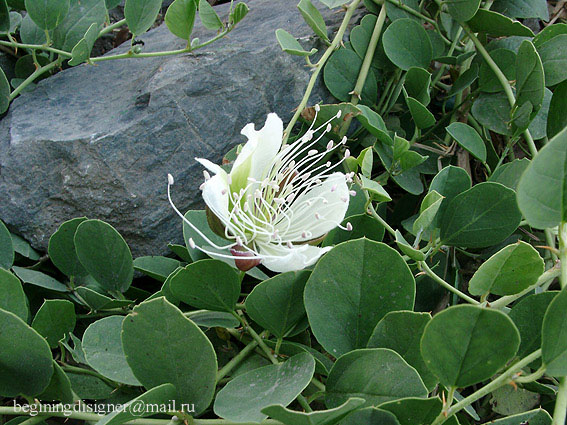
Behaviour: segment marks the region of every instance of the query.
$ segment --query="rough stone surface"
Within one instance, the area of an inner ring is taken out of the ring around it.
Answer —
[[[201,208],[202,202],[198,188],[202,181],[202,167],[193,160],[196,156],[208,158],[217,164],[229,149],[245,140],[239,133],[245,123],[254,122],[261,127],[267,113],[275,111],[286,120],[300,101],[310,74],[303,59],[282,53],[273,32],[281,27],[302,39],[306,48],[320,47],[295,7],[296,2],[288,0],[250,0],[250,14],[228,37],[192,55],[102,62],[95,66],[82,65],[62,72],[41,82],[33,93],[27,93],[15,100],[0,125],[0,217],[10,229],[28,239],[36,248],[45,249],[50,236],[63,221],[79,216],[102,219],[114,225],[126,239],[135,255],[167,253],[167,242],[182,242],[182,223],[167,203],[166,192],[167,173],[171,173],[177,178],[172,197],[181,210]],[[181,48],[183,43],[162,26],[143,36],[146,51]],[[329,10],[322,11],[331,28],[335,28],[342,16]],[[203,41],[214,35],[197,25],[194,34]],[[319,85],[311,101],[326,100],[328,93]],[[216,8],[222,16],[226,16],[228,4]],[[124,52],[125,47],[108,54]]]

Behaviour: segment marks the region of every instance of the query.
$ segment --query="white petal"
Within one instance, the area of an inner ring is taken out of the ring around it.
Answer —
[[[226,172],[219,165],[215,164],[208,160],[203,158],[195,158],[195,160],[202,164],[202,165],[210,171],[215,174],[225,174],[226,176]]]
[[[228,208],[228,192],[230,189],[228,185],[226,172],[223,174],[217,174],[207,181],[205,182],[202,193],[203,199],[211,211],[226,225],[228,222],[229,213]]]
[[[242,149],[234,163],[233,168],[230,174],[242,178],[242,174],[246,174],[246,178],[251,177],[260,180],[264,178],[264,174],[281,147],[283,138],[283,123],[276,113],[270,113],[267,117],[264,127],[257,132],[254,128],[254,124],[248,124],[242,129],[241,133],[249,139]]]
[[[293,202],[290,209],[293,213],[291,226],[287,229],[287,220],[283,220],[276,225],[280,234],[285,240],[302,241],[316,239],[324,235],[334,228],[344,220],[346,212],[348,208],[349,194],[349,190],[346,181],[346,177],[343,173],[337,172],[332,174],[319,185],[304,193],[297,197]],[[306,233],[308,237],[302,237],[302,233]],[[305,205],[307,201],[311,202],[310,206]]]
[[[301,270],[313,264],[325,253],[329,251],[333,247],[327,247],[321,248],[305,244],[289,248],[284,245],[280,245],[266,243],[262,244],[258,244],[259,253],[262,255],[268,255],[269,257],[262,260],[262,264],[269,269],[275,272],[283,272]]]

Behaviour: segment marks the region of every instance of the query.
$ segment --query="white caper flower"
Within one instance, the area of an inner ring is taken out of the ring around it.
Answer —
[[[340,117],[340,113],[315,130],[312,125],[302,137],[288,145],[283,145],[283,122],[274,112],[267,116],[264,127],[257,132],[252,123],[245,126],[241,132],[248,140],[235,160],[229,173],[207,159],[195,158],[210,172],[204,171],[205,181],[201,187],[203,198],[209,210],[224,229],[224,237],[232,243],[220,247],[211,241],[192,223],[183,216],[171,201],[170,189],[174,177],[168,176],[168,198],[174,209],[183,219],[209,246],[196,246],[193,240],[189,244],[214,258],[234,258],[237,268],[247,270],[260,263],[272,271],[279,272],[299,270],[311,265],[332,247],[318,247],[313,245],[334,228],[338,226],[346,230],[352,230],[350,223],[345,227],[341,226],[347,210],[351,193],[347,185],[353,176],[334,170],[343,160],[332,164],[328,159],[334,151],[346,143],[346,137],[339,143],[329,142],[323,151],[317,149],[318,143],[325,133],[331,130],[330,120]],[[217,251],[226,249],[226,254]],[[322,134],[314,136],[323,129]]]

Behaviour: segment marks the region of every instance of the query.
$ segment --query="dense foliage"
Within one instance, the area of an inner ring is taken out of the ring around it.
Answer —
[[[0,223],[0,398],[0,415],[17,415],[8,423],[16,425],[34,408],[86,403],[128,404],[126,408],[101,416],[91,411],[51,411],[26,420],[26,425],[64,416],[115,425],[145,416],[136,425],[262,423],[276,425],[318,425],[565,424],[567,405],[567,288],[567,140],[565,100],[567,81],[567,24],[544,25],[549,19],[546,1],[487,0],[403,1],[320,0],[343,15],[340,27],[331,35],[319,10],[308,0],[300,0],[298,10],[320,40],[320,48],[307,51],[293,35],[280,28],[275,34],[284,52],[304,57],[313,72],[299,107],[284,132],[284,143],[294,143],[309,129],[330,122],[316,142],[330,153],[321,162],[333,160],[354,176],[345,220],[320,242],[331,249],[307,269],[275,274],[261,264],[240,272],[231,258],[211,259],[200,250],[208,242],[227,244],[211,211],[189,211],[183,228],[186,245],[169,245],[173,255],[133,258],[128,245],[112,226],[96,219],[75,218],[62,224],[51,237],[44,257]],[[308,105],[310,94],[320,78],[340,104]],[[25,0],[29,15],[38,26],[30,5],[53,7],[70,3]],[[237,147],[226,155],[221,174],[230,169],[241,149]],[[42,18],[48,33],[59,19],[51,9]],[[192,0],[175,0],[176,7],[198,8]],[[126,1],[142,9],[154,1]],[[147,31],[155,16],[142,25],[140,31]]]

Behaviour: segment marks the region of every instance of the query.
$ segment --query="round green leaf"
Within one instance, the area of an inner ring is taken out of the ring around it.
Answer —
[[[547,125],[547,136],[551,138],[558,134],[562,130],[567,127],[567,114],[564,113],[567,109],[567,81],[564,81],[555,87],[550,104]]]
[[[67,14],[70,6],[70,0],[25,0],[26,11],[34,22],[43,30],[51,30],[57,27]]]
[[[246,299],[246,312],[255,322],[272,333],[278,338],[282,338],[292,330],[301,319],[305,317],[305,309],[303,303],[303,290],[311,272],[305,271],[293,272],[283,273],[265,281],[256,286]]]
[[[375,425],[373,424],[382,425],[399,425],[399,423],[394,415],[391,413],[375,407],[367,407],[365,408],[359,409],[348,416],[341,422],[341,425]]]
[[[415,99],[422,104],[426,106],[430,103],[430,95],[429,91],[431,82],[431,74],[423,68],[413,67],[408,70],[404,82],[404,86],[409,96]]]
[[[17,276],[25,283],[31,284],[51,290],[61,292],[68,292],[69,288],[52,277],[41,272],[21,267],[14,266],[12,269]]]
[[[2,221],[0,221],[0,268],[8,269],[12,266],[15,256],[12,239],[10,233]]]
[[[398,354],[390,349],[378,348],[354,350],[342,356],[336,361],[331,370],[326,384],[325,403],[328,408],[336,407],[345,402],[351,397],[360,397],[366,400],[365,406],[376,406],[384,402],[409,397],[426,397],[428,392],[418,373]]]
[[[567,316],[565,313],[567,310],[567,290],[563,289],[551,302],[545,314],[542,327],[542,359],[546,367],[546,374],[550,376],[563,376],[567,375]]]
[[[300,353],[290,358],[283,363],[265,366],[248,372],[238,376],[232,380],[223,388],[217,394],[214,405],[214,411],[217,415],[230,421],[239,422],[261,422],[268,416],[261,412],[266,407],[276,404],[287,406],[305,389],[313,377],[315,366],[315,361],[309,353]]]
[[[516,74],[516,53],[508,49],[500,48],[492,50],[489,54],[498,67],[504,74],[508,80],[515,80]],[[485,60],[481,64],[479,74],[479,86],[482,91],[491,93],[500,92],[504,90],[495,73]]]
[[[400,425],[431,425],[441,412],[444,406],[440,398],[417,398],[413,397],[394,401],[387,402],[380,405],[380,409],[392,412],[398,420]],[[454,415],[445,422],[446,425],[457,425],[459,424]]]
[[[211,402],[214,393],[217,369],[216,355],[211,343],[201,330],[178,309],[164,298],[160,297],[140,304],[124,320],[122,326],[122,344],[127,361],[135,376],[147,389],[166,383],[172,383],[176,389],[176,401],[180,403],[193,403],[197,414],[203,412]]]
[[[85,216],[64,222],[53,235],[49,238],[48,253],[50,258],[54,265],[62,272],[69,277],[74,276],[84,276],[88,274],[80,262],[76,254],[74,240],[74,236],[77,228],[82,222],[87,220]]]
[[[161,282],[165,282],[169,275],[175,271],[181,266],[181,262],[175,259],[161,256],[146,256],[136,258],[133,263],[134,269]]]
[[[240,294],[240,282],[237,274],[234,269],[225,263],[218,260],[202,260],[192,263],[181,269],[173,275],[169,281],[169,287],[174,297],[196,308],[218,311],[233,311]]]
[[[185,40],[189,41],[192,33],[197,7],[196,0],[175,0],[168,8],[164,19],[167,26],[171,33]]]
[[[20,395],[33,396],[40,394],[48,386],[53,372],[52,355],[48,344],[44,338],[13,313],[0,309],[0,355],[0,395],[6,397],[15,397]]]
[[[310,0],[301,0],[297,6],[297,7],[307,24],[312,28],[315,33],[325,41],[329,41],[325,22],[321,14],[317,8],[312,4]]]
[[[123,348],[122,349],[121,335],[123,316],[110,316],[92,323],[83,334],[82,343],[83,350],[87,361],[90,366],[102,375],[116,382],[137,386],[141,385],[135,377],[127,363]]]
[[[398,19],[409,18],[416,20],[419,20],[419,18],[407,12],[403,9],[399,8],[396,4],[387,2],[386,5],[386,12],[388,17],[392,22]],[[419,0],[405,0],[402,4],[407,7],[415,11],[419,11]],[[374,13],[378,14],[380,9],[379,9]]]
[[[421,353],[428,367],[440,380],[443,385],[453,387],[466,387],[482,381],[491,377],[507,363],[517,352],[520,341],[519,333],[510,318],[500,311],[469,305],[459,305],[447,309],[434,316],[425,329],[421,342]]]
[[[279,44],[283,51],[289,54],[299,56],[309,56],[315,53],[317,49],[313,49],[310,51],[306,51],[297,40],[295,37],[286,31],[280,28],[276,30],[276,37]]]
[[[395,20],[386,30],[383,36],[383,43],[386,55],[395,65],[403,70],[407,70],[412,67],[418,67],[427,69],[433,57],[432,46],[426,31],[421,24],[412,19],[406,18]]]
[[[516,68],[516,104],[520,106],[527,102],[532,105],[533,115],[537,113],[541,107],[543,102],[545,90],[544,77],[544,69],[540,57],[531,41],[525,40],[520,46],[517,57]]]
[[[223,27],[222,22],[212,6],[208,2],[207,0],[199,0],[199,15],[202,23],[205,28],[212,30],[217,30]]]
[[[176,392],[175,387],[171,384],[167,383],[155,387],[151,389],[139,396],[122,405],[122,409],[118,409],[108,414],[98,421],[96,425],[120,425],[128,421],[134,420],[143,417],[156,415],[154,411],[147,407],[156,406],[169,405]],[[140,406],[145,406],[147,409],[140,410],[136,410]]]
[[[488,180],[493,182],[500,183],[509,188],[516,190],[518,184],[522,174],[526,169],[530,163],[530,160],[526,158],[516,159],[511,162],[503,164],[494,171]]]
[[[435,118],[433,114],[421,103],[417,100],[411,97],[407,97],[406,100],[408,107],[416,126],[420,129],[424,129],[433,126],[435,123]]]
[[[43,400],[55,401],[56,400],[66,403],[73,403],[74,397],[70,381],[68,377],[61,367],[53,359],[53,366],[54,370],[49,384],[45,390],[38,396],[38,399]]]
[[[156,19],[160,10],[162,4],[162,0],[126,0],[124,8],[124,16],[129,29],[135,37],[147,31],[152,26]]]
[[[480,6],[481,0],[469,0],[465,1],[461,0],[447,0],[447,8],[450,15],[457,21],[461,22],[465,22],[471,19],[475,15],[478,10]]]
[[[59,341],[74,330],[76,322],[76,317],[73,303],[66,300],[55,299],[51,300],[45,300],[33,319],[32,326],[36,331],[46,339],[51,348],[56,348]]]
[[[567,220],[567,127],[549,141],[539,152],[527,168],[519,182],[517,191],[518,205],[524,216],[530,225],[539,229],[543,229],[557,226],[560,222]]]
[[[423,381],[426,387],[431,390],[438,382],[436,378],[427,368],[420,352],[420,341],[425,327],[431,319],[430,313],[420,313],[408,311],[397,311],[388,313],[376,326],[368,342],[367,348],[389,348],[400,354],[407,363],[416,369]]]
[[[539,277],[544,271],[544,262],[536,250],[531,245],[519,240],[516,244],[509,245],[496,253],[490,259],[483,263],[473,276],[469,283],[469,292],[474,295],[484,295],[490,293],[497,295],[510,295],[519,293],[530,286],[536,283]]]
[[[53,32],[53,44],[57,47],[66,51],[71,51],[83,38],[87,37],[87,32],[89,32],[89,44],[93,43],[98,34],[97,29],[101,30],[107,16],[107,11],[105,4],[102,0],[73,0],[67,16]],[[89,30],[95,23],[95,27]]]
[[[232,328],[236,328],[242,325],[240,322],[233,314],[226,312],[213,311],[203,310],[198,310],[185,315],[199,326],[207,328],[215,327]]]
[[[24,321],[27,321],[29,313],[27,299],[19,279],[7,270],[0,268],[0,309],[2,309],[13,313]]]
[[[116,390],[116,388],[109,385],[101,380],[97,377],[90,375],[67,373],[69,379],[73,390],[81,399],[101,400],[106,399],[112,396]]]
[[[42,44],[46,43],[46,37],[45,33],[31,18],[29,14],[26,14],[23,18],[20,27],[20,36],[23,43],[30,44]]]
[[[377,20],[377,16],[373,14],[367,14],[362,19],[359,25],[355,26],[351,31],[349,36],[352,48],[353,48],[360,58],[364,58],[366,54]],[[391,63],[386,56],[381,42],[379,40],[371,64],[373,68],[380,70],[391,67]]]
[[[378,221],[367,214],[361,214],[352,216],[346,218],[341,224],[345,227],[348,222],[353,226],[353,231],[344,230],[338,227],[330,231],[323,241],[323,246],[335,245],[350,240],[364,237],[377,242],[382,241],[385,231],[385,229]]]
[[[313,333],[321,345],[330,353],[336,357],[355,349],[365,347],[378,321],[390,311],[413,309],[415,294],[415,282],[412,274],[404,260],[398,252],[384,244],[364,239],[360,239],[339,244],[320,260],[308,280],[304,294],[305,306]]]
[[[288,409],[281,405],[268,406],[261,411],[268,416],[285,424],[304,425],[328,425],[335,424],[340,421],[352,412],[356,410],[364,403],[364,399],[358,398],[351,398],[343,404],[333,409],[325,410],[320,410],[308,413],[304,412],[300,412]]]
[[[486,162],[486,148],[484,142],[476,130],[467,124],[459,122],[455,122],[445,128],[447,131],[458,144],[468,151],[475,157],[483,162]]]
[[[545,85],[549,87],[558,84],[567,79],[567,34],[560,34],[538,46],[538,50],[544,70],[545,78]]]
[[[79,224],[75,233],[74,242],[77,255],[82,265],[106,290],[124,292],[129,288],[133,277],[133,261],[130,249],[124,239],[111,225],[99,220],[87,220]]]
[[[467,24],[473,32],[485,32],[495,37],[504,36],[518,36],[533,37],[534,35],[531,29],[519,22],[496,12],[490,10],[486,10],[481,8],[477,12],[474,17],[467,22]]]
[[[491,182],[484,182],[477,185],[453,198],[446,208],[441,220],[441,240],[447,245],[471,248],[479,248],[491,246],[503,241],[516,230],[521,220],[521,214],[516,205],[516,195],[514,191],[500,184]]]
[[[326,86],[334,97],[342,101],[347,102],[351,100],[353,90],[356,84],[362,63],[362,60],[353,50],[341,48],[332,54],[324,68],[324,81]],[[377,84],[374,72],[370,69],[361,94],[361,103],[369,105],[376,103],[377,99]]]

